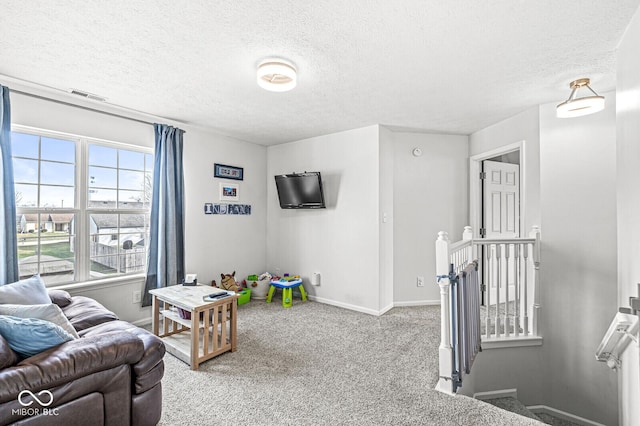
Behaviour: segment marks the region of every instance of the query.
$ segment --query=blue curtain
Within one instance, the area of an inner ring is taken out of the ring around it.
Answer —
[[[151,209],[149,251],[145,289],[142,306],[149,306],[151,302],[150,290],[182,282],[184,275],[184,215],[183,192],[183,130],[166,125],[154,124],[155,138],[155,154],[153,188]]]
[[[2,195],[0,199],[0,228],[3,234],[0,238],[0,285],[18,281],[19,276],[18,269],[15,192],[11,148],[11,121],[9,88],[0,85],[0,95],[1,99],[0,108],[0,185],[2,189]]]

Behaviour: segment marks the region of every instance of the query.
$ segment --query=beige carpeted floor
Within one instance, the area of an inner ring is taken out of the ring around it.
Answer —
[[[292,308],[284,309],[275,298],[272,304],[256,300],[239,307],[238,336],[238,350],[234,353],[227,353],[202,364],[198,371],[191,371],[188,365],[167,354],[165,358],[166,369],[163,385],[164,399],[161,425],[474,425],[541,425],[537,421],[519,416],[480,401],[462,396],[452,397],[433,390],[438,375],[439,307],[394,308],[380,318],[319,303],[295,300]]]

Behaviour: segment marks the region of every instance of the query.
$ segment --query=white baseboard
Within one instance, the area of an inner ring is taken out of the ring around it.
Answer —
[[[144,318],[130,323],[138,327],[143,327],[152,323],[152,317],[147,317],[149,318]]]
[[[372,315],[381,316],[390,310],[395,307],[431,306],[440,305],[440,300],[422,300],[416,301],[394,302],[378,311],[373,309],[365,308],[359,306],[333,300],[311,295],[308,295],[308,299],[322,303],[347,309]]]
[[[474,393],[473,396],[474,399],[483,400],[501,398],[512,397],[517,400],[517,389],[502,389],[504,390],[487,391]]]
[[[384,308],[380,310],[378,315],[382,315],[384,314],[393,308],[394,308],[395,305],[392,302],[391,304]]]
[[[308,295],[308,299],[314,301],[351,310],[368,314],[376,316],[380,316],[383,312],[378,311],[373,309],[365,308],[359,306],[337,301],[332,300],[316,296]]]
[[[419,300],[417,301],[397,301],[393,303],[394,308],[395,307],[403,307],[424,306],[429,306],[440,305],[440,300]]]
[[[558,418],[572,422],[580,425],[589,426],[606,426],[604,425],[572,414],[554,408],[543,405],[526,406],[533,414],[541,413],[548,414]]]

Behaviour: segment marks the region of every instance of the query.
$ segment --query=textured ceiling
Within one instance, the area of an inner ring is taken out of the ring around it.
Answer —
[[[640,0],[465,0],[352,0],[112,1],[41,1],[4,0],[0,9],[0,75],[67,91],[71,87],[107,97],[108,103],[207,128],[244,140],[269,145],[376,124],[429,132],[469,134],[538,104],[563,100],[569,95],[569,80],[590,76],[594,90],[601,92],[615,89],[615,50]],[[259,61],[273,56],[286,58],[298,67],[298,86],[289,93],[270,93],[256,86],[255,71]]]

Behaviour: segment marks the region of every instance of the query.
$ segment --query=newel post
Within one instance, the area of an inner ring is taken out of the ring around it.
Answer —
[[[435,389],[445,393],[453,394],[453,383],[451,378],[453,370],[452,350],[450,340],[451,333],[450,316],[450,283],[448,278],[450,261],[449,254],[449,240],[447,232],[441,231],[438,235],[435,245],[436,253],[436,274],[438,277],[438,285],[440,286],[441,308],[441,341],[439,347],[439,379]]]
[[[533,226],[529,234],[530,238],[534,238],[536,240],[533,247],[533,263],[534,267],[533,276],[534,280],[533,281],[534,286],[533,295],[533,304],[532,321],[533,335],[538,337],[538,325],[539,311],[541,307],[540,302],[539,286],[540,280],[539,274],[540,264],[540,230],[538,226]]]

